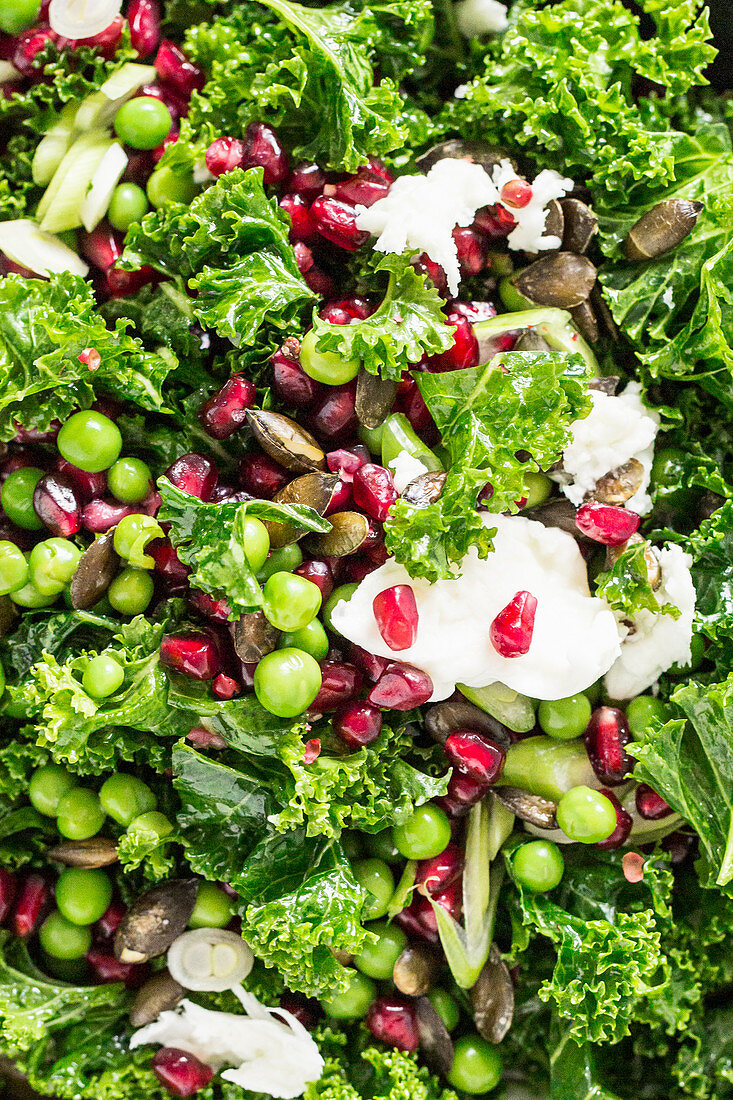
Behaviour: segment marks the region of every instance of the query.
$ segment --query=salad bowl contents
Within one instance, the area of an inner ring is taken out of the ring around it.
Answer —
[[[702,4],[619,0],[393,0],[388,4],[279,0],[0,0],[0,1054],[8,1087],[62,1100],[243,1100],[248,1096],[326,1100],[458,1100],[473,1096],[559,1100],[730,1100],[733,1051],[733,679],[733,324],[730,307],[733,176],[729,100],[706,85],[715,50]]]

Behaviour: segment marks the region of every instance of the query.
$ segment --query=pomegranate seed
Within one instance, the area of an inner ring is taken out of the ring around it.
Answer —
[[[98,49],[108,59],[114,56],[121,40],[125,22],[121,15],[117,15],[107,27],[96,35],[86,38],[74,40],[71,45],[74,49],[84,46]]]
[[[390,649],[397,651],[408,649],[414,644],[417,635],[419,616],[413,589],[409,584],[399,584],[384,590],[375,596],[372,603],[373,611],[381,636]]]
[[[416,1013],[413,1002],[407,998],[396,995],[378,997],[369,1008],[366,1018],[366,1023],[373,1036],[391,1046],[404,1051],[415,1052],[419,1045],[419,1036]]]
[[[603,788],[600,792],[611,802],[616,813],[616,826],[610,836],[604,840],[596,843],[598,847],[607,851],[621,847],[628,838],[634,821],[631,816],[621,805],[614,793],[609,788]]]
[[[418,863],[415,878],[415,883],[420,893],[441,894],[461,876],[464,862],[463,850],[451,841],[441,854],[431,859],[422,860]]]
[[[13,451],[4,458],[0,464],[0,483],[3,483],[9,475],[19,469],[31,466],[43,468],[43,458],[41,453],[26,447],[21,447]]]
[[[212,685],[212,692],[218,698],[224,700],[228,700],[233,698],[241,692],[241,688],[238,682],[231,677],[220,673],[214,679]]]
[[[218,479],[216,470],[212,462],[204,456],[195,452],[191,452],[180,457],[166,470],[165,475],[171,483],[182,491],[205,501],[209,500]]]
[[[356,380],[342,386],[327,387],[327,392],[315,411],[313,419],[313,425],[317,433],[330,439],[336,439],[353,433],[357,425],[357,419],[355,410],[356,388]]]
[[[395,175],[386,166],[382,161],[375,157],[370,155],[368,159],[369,169],[386,181],[391,184],[395,182]]]
[[[322,678],[322,684],[308,711],[315,713],[323,713],[335,710],[340,706],[354,698],[359,692],[362,682],[362,674],[355,666],[349,663],[335,660],[325,660],[320,663]]]
[[[303,760],[305,765],[311,765],[320,756],[321,750],[321,742],[319,738],[313,738],[305,742]]]
[[[319,312],[322,319],[334,324],[348,324],[353,320],[364,320],[371,316],[374,310],[371,304],[361,297],[354,296],[347,298],[326,302]]]
[[[86,960],[93,972],[99,983],[123,982],[129,987],[140,975],[141,968],[139,964],[120,962],[113,953],[91,948],[86,955]]]
[[[354,701],[339,707],[334,716],[332,722],[334,730],[347,745],[356,749],[372,743],[379,737],[382,729],[382,715],[378,708],[369,703]]]
[[[270,185],[282,183],[287,176],[289,167],[288,156],[274,130],[269,126],[261,122],[251,122],[245,133],[242,165],[246,168],[263,167],[263,184]]]
[[[33,63],[37,55],[48,43],[57,41],[57,35],[49,29],[31,29],[15,39],[16,48],[10,59],[15,68],[25,77],[39,76],[39,71]]]
[[[327,185],[324,189],[324,195],[338,200],[353,206],[358,205],[369,207],[386,196],[390,188],[390,184],[382,177],[377,174],[366,169],[360,169],[357,173],[346,180],[335,184]]]
[[[33,496],[33,506],[37,515],[51,531],[53,535],[67,538],[77,533],[81,526],[81,506],[70,477],[59,473],[50,473],[43,476],[36,485]]]
[[[310,202],[321,193],[326,182],[326,175],[318,165],[308,162],[300,162],[291,171],[286,182],[286,191],[299,195]]]
[[[469,227],[458,227],[452,231],[453,240],[456,246],[458,260],[462,276],[467,277],[477,274],[485,268],[488,260],[488,248],[484,238],[475,231]]]
[[[189,104],[188,99],[178,94],[173,88],[155,83],[143,85],[135,97],[150,97],[158,99],[165,104],[168,108],[174,123],[181,118],[187,116],[189,112]]]
[[[4,868],[0,868],[0,924],[5,920],[15,899],[17,892],[17,883],[14,875]]]
[[[509,211],[501,204],[485,207],[476,212],[473,225],[492,238],[505,238],[516,226],[516,221]]]
[[[94,499],[84,506],[81,515],[81,526],[86,530],[95,534],[104,533],[119,522],[124,517],[139,512],[139,507],[132,505],[125,505],[113,500],[101,498],[103,499]]]
[[[282,994],[279,999],[280,1007],[291,1014],[308,1030],[312,1030],[317,1024],[322,1015],[322,1009],[319,1002],[314,998],[307,998],[301,994],[288,991]]]
[[[161,1047],[152,1058],[151,1067],[155,1075],[172,1096],[179,1098],[191,1097],[209,1084],[213,1076],[213,1070],[192,1054],[174,1047]]]
[[[432,681],[426,672],[401,662],[390,662],[367,696],[369,702],[380,707],[399,710],[409,710],[422,705],[430,699],[434,690]]]
[[[305,561],[293,571],[318,586],[322,596],[322,604],[328,599],[334,589],[334,581],[331,569],[327,562],[319,559],[310,559]]]
[[[237,489],[233,486],[222,483],[219,483],[212,492],[210,499],[210,503],[221,503],[226,502],[239,503],[243,503],[253,499],[251,494],[241,489]]]
[[[369,237],[368,233],[357,228],[356,223],[356,212],[354,207],[336,199],[320,196],[313,202],[310,212],[319,234],[326,239],[346,250],[353,251],[365,244]]]
[[[533,193],[531,185],[525,180],[518,178],[505,183],[500,192],[501,202],[507,206],[519,209],[526,207],[532,201]]]
[[[429,257],[427,253],[422,253],[411,262],[417,272],[425,276],[430,280],[440,296],[447,297],[448,293],[447,277],[444,268]]]
[[[407,417],[416,433],[420,435],[424,441],[429,443],[438,441],[439,437],[436,426],[418,387],[415,383],[410,391],[402,396],[399,402],[400,407]]]
[[[272,356],[273,387],[283,402],[296,407],[306,407],[325,391],[323,386],[307,375],[302,369],[299,358],[300,348],[299,341],[293,337],[289,337],[278,351]]]
[[[89,233],[82,233],[79,237],[80,251],[87,260],[101,271],[106,272],[121,255],[123,248],[123,235],[114,230],[108,223],[103,222]]]
[[[482,734],[472,730],[460,729],[452,732],[447,738],[444,748],[449,760],[475,780],[486,785],[494,784],[503,770],[506,754],[505,750]]]
[[[637,789],[635,797],[636,807],[640,816],[647,820],[657,820],[665,817],[673,813],[673,809],[661,796],[645,783],[640,783]]]
[[[593,712],[585,732],[585,744],[587,753],[593,769],[600,781],[609,786],[614,786],[622,783],[632,770],[635,761],[625,752],[625,746],[632,740],[628,722],[624,713],[619,709],[607,706],[602,706]]]
[[[310,247],[300,240],[294,246],[294,253],[299,272],[304,275],[314,269],[314,260],[313,253]]]
[[[337,289],[334,280],[321,268],[314,264],[304,275],[304,280],[308,286],[314,293],[323,298],[333,297]],[[298,248],[307,248],[304,244],[299,243],[295,245],[296,259]],[[302,270],[299,262],[298,267]]]
[[[454,327],[454,338],[452,346],[445,352],[428,357],[427,362],[427,369],[432,373],[437,373],[473,367],[478,364],[480,355],[478,341],[470,321],[467,317],[457,312],[450,311],[446,322]]]
[[[12,927],[15,934],[21,938],[26,938],[33,933],[40,922],[44,911],[50,902],[51,898],[51,893],[47,882],[43,876],[37,873],[30,873],[22,883],[16,901],[12,921]]]
[[[239,139],[232,137],[219,137],[208,148],[205,155],[206,166],[211,174],[217,178],[229,171],[242,165],[244,157],[244,145]]]
[[[113,900],[104,913],[94,925],[95,939],[99,942],[107,942],[112,940],[128,908],[120,900]]]
[[[398,496],[390,471],[383,467],[374,463],[366,463],[354,473],[353,489],[354,499],[357,505],[361,508],[371,517],[382,522],[387,519],[391,505],[395,502]]]
[[[335,487],[330,501],[324,514],[328,516],[335,512],[342,511],[349,507],[352,501],[352,496],[351,485],[349,482],[339,479]]]
[[[158,280],[158,273],[151,267],[144,265],[140,268],[133,271],[122,270],[114,264],[106,270],[106,287],[112,297],[124,297],[129,296],[146,286]]]
[[[189,567],[181,561],[175,549],[168,539],[157,539],[147,544],[146,551],[154,560],[156,572],[163,578],[169,591],[184,591],[188,586],[188,578],[191,571]]]
[[[141,58],[148,56],[156,49],[160,41],[161,14],[157,0],[131,0],[127,12],[127,16],[130,32],[131,44]]]
[[[439,940],[438,933],[427,928],[422,919],[422,909],[417,905],[418,900],[425,900],[416,898],[411,904],[398,913],[394,919],[396,924],[402,928],[412,939],[417,938],[435,945]]]
[[[369,461],[369,453],[366,447],[358,444],[351,448],[342,448],[329,452],[326,456],[326,461],[330,471],[339,474],[341,480],[348,483],[353,482],[354,475],[359,468]]]
[[[181,94],[188,98],[194,90],[202,88],[206,78],[202,69],[188,59],[181,49],[172,41],[165,39],[160,43],[154,64],[159,78],[164,84],[170,84]]]
[[[107,490],[107,476],[105,471],[94,473],[83,471],[59,456],[56,460],[55,467],[57,471],[71,482],[77,496],[83,503],[87,503],[91,500],[100,497]]]
[[[221,663],[217,647],[212,637],[202,633],[188,631],[182,633],[165,635],[161,641],[160,658],[162,664],[193,679],[204,681],[213,679],[221,670]]]
[[[221,735],[204,727],[193,727],[186,736],[186,740],[197,748],[206,748],[221,749],[226,748],[227,743]]]
[[[289,237],[291,241],[298,241],[313,242],[318,236],[314,222],[310,214],[308,204],[299,194],[287,194],[279,201],[279,206],[289,215],[291,222]]]
[[[627,541],[637,530],[640,524],[640,515],[621,507],[602,504],[593,500],[582,505],[576,513],[575,520],[577,527],[589,538],[606,546],[617,546]]]
[[[444,909],[456,922],[461,918],[463,894],[462,881],[460,875],[441,891],[431,892],[430,897],[434,903]],[[417,918],[428,933],[437,933],[437,920],[427,895],[419,892],[415,898],[415,910]]]
[[[247,409],[254,407],[256,396],[256,385],[242,374],[233,374],[223,387],[202,405],[197,415],[200,422],[210,436],[219,440],[227,438],[245,423]]]
[[[270,499],[291,480],[288,473],[273,459],[266,454],[247,454],[240,462],[239,469],[239,474],[242,485],[248,491],[257,499]]]
[[[151,151],[151,156],[154,164],[158,164],[162,158],[167,148],[178,141],[180,130],[175,124],[169,132],[161,144]]]
[[[527,653],[531,645],[537,604],[537,599],[528,591],[519,591],[512,599],[497,615],[491,624],[490,631],[491,643],[500,656],[507,658],[519,657]]]
[[[352,661],[364,674],[371,682],[376,682],[380,677],[390,663],[388,659],[370,653],[354,643],[352,643],[349,650],[350,656]]]
[[[455,807],[454,815],[459,816],[471,806],[480,801],[485,796],[491,784],[471,774],[460,765],[454,765],[449,779],[447,791],[447,800]]]

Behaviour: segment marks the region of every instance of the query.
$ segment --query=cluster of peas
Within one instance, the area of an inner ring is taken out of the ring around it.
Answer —
[[[143,500],[152,490],[152,475],[146,463],[136,457],[120,456],[123,439],[115,422],[100,412],[89,410],[75,413],[62,425],[57,438],[58,451],[65,460],[84,472],[95,473],[106,471],[109,489],[120,503],[133,505]],[[19,607],[32,609],[50,606],[67,587],[77,567],[82,551],[73,541],[61,537],[53,537],[36,544],[27,556],[13,541],[0,541],[0,595],[7,595]],[[34,508],[34,492],[45,471],[36,466],[25,466],[14,471],[5,479],[0,496],[0,502],[7,517],[20,528],[31,532],[43,530],[44,524]],[[145,569],[126,567],[114,578],[107,592],[108,604],[121,614],[132,615],[144,612],[153,596],[153,581]],[[121,558],[127,558],[142,531],[150,529],[162,535],[162,530],[150,516],[130,515],[121,520],[115,533],[115,548]],[[106,690],[92,694],[110,694]]]
[[[166,816],[156,809],[157,799],[151,788],[136,776],[125,774],[114,774],[105,779],[98,791],[78,784],[77,778],[58,765],[48,764],[35,769],[29,784],[29,800],[41,815],[54,819],[60,836],[68,840],[86,840],[99,834],[108,818],[129,833],[165,837],[173,831],[173,826]],[[112,902],[113,884],[109,874],[100,868],[69,867],[61,872],[55,886],[55,908],[45,919],[38,930],[40,945],[52,965],[79,960],[85,956],[92,944],[92,925],[100,920]],[[213,883],[201,881],[189,927],[225,927],[233,917],[231,898]]]

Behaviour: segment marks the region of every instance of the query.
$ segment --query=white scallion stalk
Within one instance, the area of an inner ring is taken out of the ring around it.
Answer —
[[[82,224],[87,231],[91,232],[106,214],[113,193],[128,163],[128,158],[119,142],[114,142],[105,154],[97,169],[92,177],[89,189],[82,201],[79,211]]]
[[[49,23],[52,30],[62,36],[73,40],[93,37],[106,29],[120,12],[122,5],[121,0],[51,0],[48,12]]]
[[[156,78],[156,71],[154,66],[128,62],[110,76],[100,87],[101,93],[108,99],[114,101],[130,95],[146,84],[153,82]]]
[[[9,60],[0,60],[0,84],[15,82],[22,79],[22,75]]]
[[[93,177],[113,142],[108,137],[96,135],[96,140],[85,142],[81,138],[73,144],[56,173],[62,177],[57,188],[55,175],[41,201],[53,189],[53,193],[42,214],[41,227],[52,232],[61,232],[81,226],[80,208],[91,184]],[[42,209],[39,204],[39,217]]]
[[[32,174],[34,182],[40,186],[45,186],[50,182],[71,145],[73,137],[74,122],[77,110],[76,106],[72,104],[67,104],[62,111],[58,122],[51,127],[44,135],[35,150],[32,165]]]
[[[128,63],[110,77],[98,91],[86,97],[79,106],[75,124],[76,129],[81,132],[102,128],[111,124],[119,108],[144,85],[154,80],[156,75],[154,67],[132,63]]]
[[[46,276],[67,271],[83,277],[88,274],[88,266],[77,254],[53,234],[43,231],[32,219],[20,219],[12,221],[0,222],[0,250],[12,261],[41,275]]]
[[[96,132],[90,135],[85,135],[74,142],[61,161],[39,202],[36,212],[36,218],[41,224],[43,219],[60,188],[67,174],[71,171],[81,155],[90,147],[110,140],[104,133]]]
[[[182,987],[195,991],[221,991],[234,988],[245,979],[250,972],[254,963],[254,957],[248,945],[235,933],[215,928],[202,928],[185,933],[177,938],[168,950],[167,963],[170,974]]]

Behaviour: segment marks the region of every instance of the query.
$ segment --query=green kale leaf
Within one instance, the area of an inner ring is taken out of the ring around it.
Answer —
[[[597,576],[595,595],[604,599],[614,611],[619,612],[625,616],[632,617],[641,610],[648,610],[655,614],[667,614],[676,619],[680,614],[679,608],[670,603],[660,604],[649,581],[648,572],[645,554],[651,546],[648,542],[641,542],[635,545],[630,546],[619,555],[610,568]]]
[[[399,499],[391,510],[385,528],[387,549],[414,575],[433,580],[454,575],[455,568],[472,546],[483,559],[491,550],[493,533],[476,510],[478,495],[488,482],[494,490],[486,505],[491,512],[518,511],[518,502],[526,493],[525,473],[547,467],[558,458],[570,436],[570,424],[590,411],[586,382],[587,369],[580,359],[556,353],[515,353],[495,357],[489,365],[438,374],[422,373],[416,380],[451,458],[443,491],[438,501],[423,508]]]
[[[683,545],[693,556],[692,574],[696,595],[695,629],[704,635],[707,642],[706,657],[714,663],[719,677],[725,676],[730,672],[733,637],[733,502],[728,501],[684,541]]]

